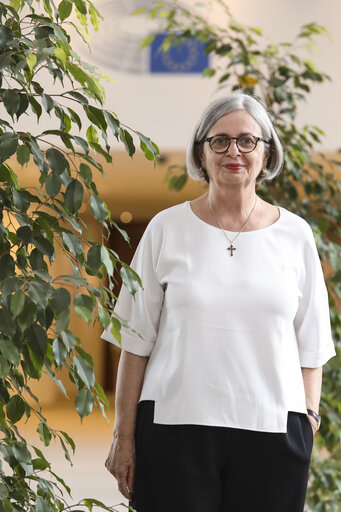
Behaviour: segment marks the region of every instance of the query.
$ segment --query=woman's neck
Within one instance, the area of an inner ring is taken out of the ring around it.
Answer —
[[[232,189],[224,190],[224,191],[211,188],[209,189],[206,199],[208,205],[210,202],[215,214],[223,220],[228,218],[230,222],[234,220],[237,222],[247,217],[254,206],[257,197],[255,190],[242,190],[237,191]]]

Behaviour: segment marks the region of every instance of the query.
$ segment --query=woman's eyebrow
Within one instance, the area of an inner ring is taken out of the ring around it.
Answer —
[[[242,132],[240,133],[239,134],[235,136],[238,137],[245,135],[250,135],[255,136],[253,135],[249,132]],[[211,136],[225,136],[230,137],[230,135],[226,133],[222,132],[223,133],[218,133],[214,135]]]

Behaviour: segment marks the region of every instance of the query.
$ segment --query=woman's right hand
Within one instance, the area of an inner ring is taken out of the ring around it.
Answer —
[[[126,499],[131,500],[133,489],[135,466],[135,442],[133,438],[121,438],[117,436],[114,436],[105,465],[108,470],[117,480],[119,490]]]

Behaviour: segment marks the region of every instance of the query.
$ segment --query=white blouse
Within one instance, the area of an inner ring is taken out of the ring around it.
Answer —
[[[187,202],[162,211],[151,220],[140,242],[131,265],[141,277],[144,289],[139,289],[133,298],[123,286],[114,311],[121,317],[129,320],[132,330],[122,327],[122,349],[141,356],[150,356],[145,374],[140,400],[155,400],[154,422],[161,424],[194,424],[231,427],[269,432],[286,432],[288,410],[306,413],[305,394],[301,367],[322,367],[335,353],[331,332],[327,291],[311,227],[300,217],[281,207],[279,220],[263,229],[241,233],[234,244],[236,250],[231,258],[226,239],[221,229],[208,224],[195,215]],[[118,344],[108,328],[102,335],[103,339]],[[226,231],[231,240],[236,233]]]

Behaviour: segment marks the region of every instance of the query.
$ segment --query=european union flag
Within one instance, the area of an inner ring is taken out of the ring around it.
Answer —
[[[208,65],[208,55],[204,52],[205,43],[198,41],[193,38],[187,39],[180,45],[172,47],[166,52],[158,49],[168,35],[169,34],[163,33],[156,35],[156,36],[151,46],[151,52],[150,71],[153,73],[201,73]]]

